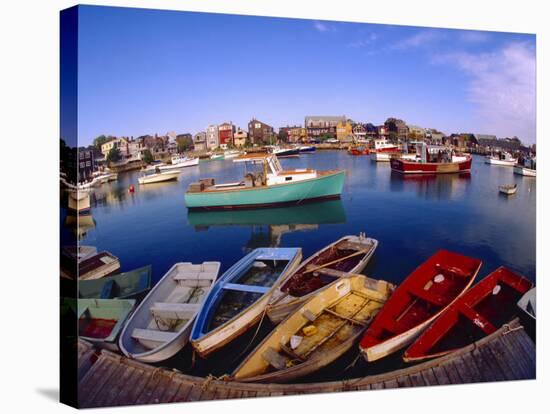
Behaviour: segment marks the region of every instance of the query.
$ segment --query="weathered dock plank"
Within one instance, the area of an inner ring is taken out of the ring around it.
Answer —
[[[96,360],[82,377],[79,383],[80,407],[94,407],[114,405],[144,404],[181,401],[191,401],[290,395],[355,390],[383,389],[492,381],[530,379],[535,378],[535,345],[516,320],[491,335],[467,347],[440,358],[386,373],[339,381],[304,384],[268,384],[242,383],[213,378],[200,378],[134,361],[108,351],[94,352]],[[90,357],[90,350],[83,346],[80,355]]]

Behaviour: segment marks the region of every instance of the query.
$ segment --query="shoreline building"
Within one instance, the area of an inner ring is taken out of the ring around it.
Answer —
[[[208,149],[214,149],[218,147],[219,143],[218,127],[219,126],[211,124],[213,125],[209,125],[206,129],[206,144]]]
[[[252,144],[272,144],[275,140],[275,135],[273,127],[255,118],[254,118],[248,122],[248,132],[249,138]]]
[[[193,142],[194,150],[199,151],[203,151],[207,149],[207,147],[206,132],[202,131],[199,131],[201,132],[196,133],[193,138]]]
[[[306,116],[304,125],[306,129],[308,139],[318,139],[321,137],[336,138],[337,134],[337,127],[340,122],[344,123],[348,120],[345,115],[340,116]]]
[[[338,122],[336,130],[337,138],[340,141],[351,141],[353,138],[353,128],[352,123],[348,120],[344,121],[346,122]]]
[[[234,135],[234,146],[237,147],[244,147],[246,144],[248,137],[248,133],[240,128],[237,128],[237,130]]]
[[[232,122],[226,122],[219,125],[218,127],[219,147],[224,148],[222,149],[227,149],[228,146],[232,146],[234,143],[234,134],[236,129]]]

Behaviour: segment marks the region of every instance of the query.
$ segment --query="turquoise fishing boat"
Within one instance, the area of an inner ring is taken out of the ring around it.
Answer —
[[[208,210],[268,207],[276,205],[287,205],[298,204],[308,201],[339,198],[342,192],[345,176],[345,170],[334,170],[320,171],[309,169],[283,170],[278,158],[272,154],[248,154],[233,160],[263,165],[263,170],[255,173],[251,172],[246,174],[243,181],[223,184],[216,184],[213,178],[203,179],[195,183],[191,183],[185,195],[185,202],[189,209],[204,209]]]

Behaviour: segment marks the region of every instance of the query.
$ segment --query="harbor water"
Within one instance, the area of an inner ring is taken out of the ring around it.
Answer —
[[[91,218],[80,222],[79,238],[81,244],[97,246],[98,251],[107,250],[120,259],[122,272],[151,264],[153,269],[153,280],[158,281],[175,262],[221,261],[221,273],[253,249],[259,247],[302,247],[304,259],[343,235],[363,233],[380,241],[378,248],[363,274],[398,284],[414,269],[439,249],[445,249],[481,259],[483,263],[478,279],[500,266],[504,265],[534,281],[536,270],[535,257],[536,179],[514,175],[512,168],[486,165],[482,156],[474,156],[471,174],[465,175],[404,176],[391,171],[389,163],[375,163],[367,156],[350,156],[344,151],[319,151],[299,157],[280,160],[284,168],[346,169],[346,178],[341,199],[289,207],[236,211],[189,212],[185,206],[184,195],[189,183],[212,176],[217,182],[240,181],[244,173],[244,166],[231,160],[208,161],[184,170],[178,181],[140,186],[137,182],[139,172],[120,173],[117,180],[94,190],[91,196]],[[255,328],[233,346],[235,356],[230,363],[225,350],[221,365],[216,357],[202,364],[193,360],[189,346],[180,354],[161,365],[174,367],[198,375],[229,373],[251,341],[255,343],[270,330],[269,323],[256,333]],[[365,375],[363,362],[356,363],[351,369],[345,369],[358,353],[355,348],[349,358],[316,375],[316,380]],[[510,196],[499,194],[498,185],[518,183],[517,194]],[[371,373],[387,369],[391,361],[386,359],[382,368],[368,367]],[[62,214],[62,233],[70,231]],[[132,184],[136,189],[134,193],[127,191]]]

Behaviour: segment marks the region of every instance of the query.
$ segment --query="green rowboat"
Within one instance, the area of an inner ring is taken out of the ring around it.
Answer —
[[[127,272],[94,280],[80,281],[78,285],[80,298],[95,299],[111,299],[115,298],[124,299],[142,299],[151,288],[151,277],[152,271],[150,265]]]

